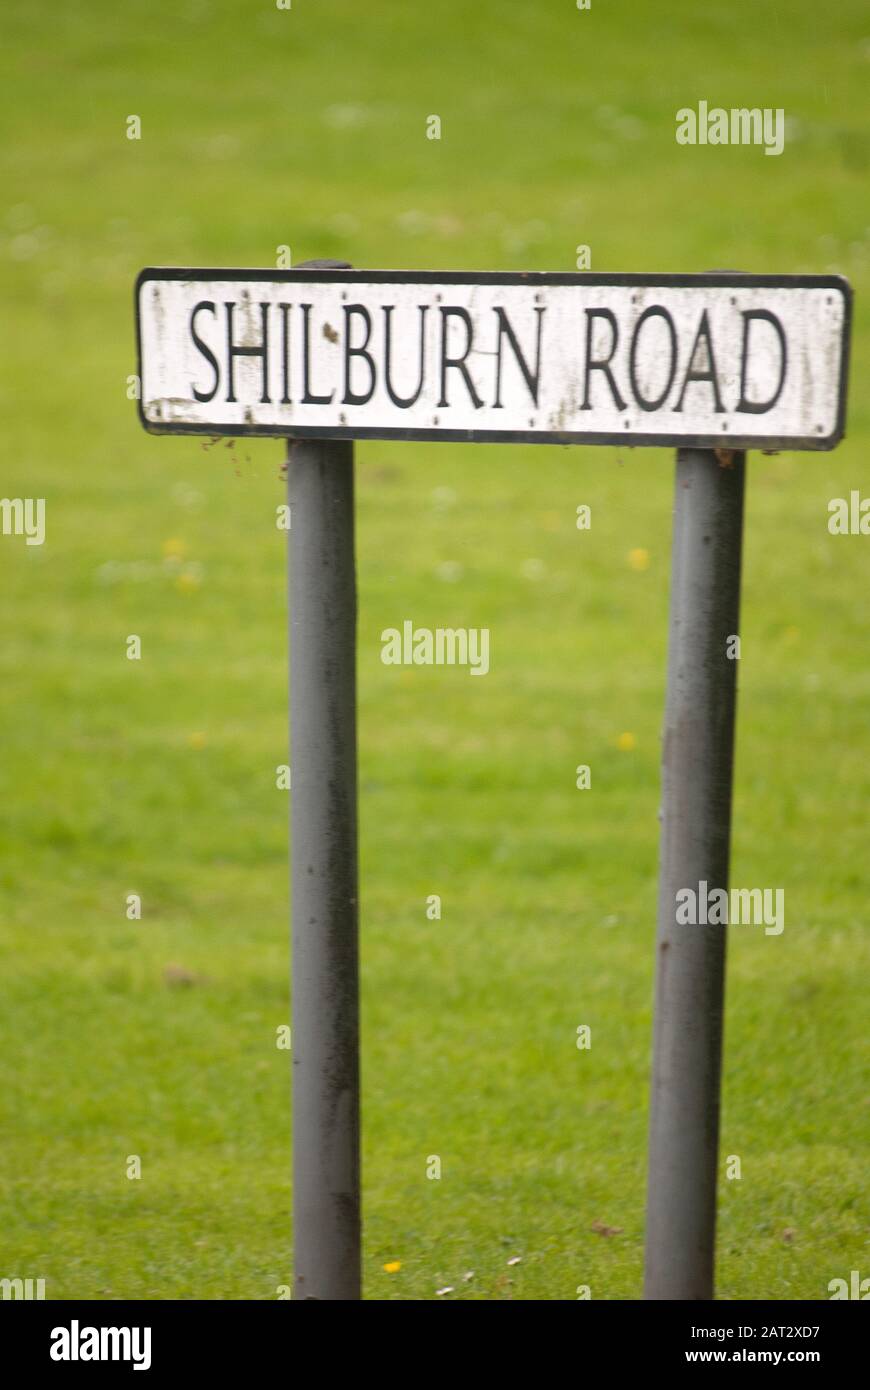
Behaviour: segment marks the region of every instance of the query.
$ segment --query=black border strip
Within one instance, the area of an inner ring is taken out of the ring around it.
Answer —
[[[481,443],[516,443],[610,445],[747,449],[828,451],[844,438],[850,357],[853,294],[851,284],[841,275],[759,275],[737,272],[688,273],[682,274],[575,272],[486,272],[239,268],[145,267],[137,277],[134,290],[138,377],[142,385],[142,351],[139,303],[141,286],[152,281],[185,280],[303,283],[309,280],[332,283],[459,284],[658,286],[665,288],[754,288],[835,289],[844,297],[843,335],[836,424],[828,436],[711,435],[638,434],[518,431],[415,429],[239,425],[231,429],[222,426],[149,421],[145,418],[141,396],[137,403],[140,422],[148,433],[238,438],[242,437],[410,440]]]

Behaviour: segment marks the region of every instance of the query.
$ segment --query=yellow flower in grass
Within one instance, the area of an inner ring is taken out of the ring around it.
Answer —
[[[201,582],[199,575],[195,572],[186,569],[179,574],[175,581],[175,586],[178,591],[184,593],[193,591],[199,587]]]
[[[401,1262],[397,1260],[386,1263],[383,1267],[384,1271],[390,1274],[398,1272],[401,1267]]]
[[[648,569],[650,562],[650,552],[644,548],[634,548],[628,552],[628,562],[630,567],[634,570],[640,572]]]
[[[636,746],[636,739],[633,733],[629,732],[623,732],[618,737],[616,741],[618,748],[622,751],[632,751]]]

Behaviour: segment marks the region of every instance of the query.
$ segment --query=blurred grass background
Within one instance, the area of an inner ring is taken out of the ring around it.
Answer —
[[[275,789],[275,766],[286,761],[286,601],[280,443],[218,445],[145,436],[126,388],[135,369],[132,282],[144,264],[274,266],[279,245],[363,267],[574,270],[578,244],[591,245],[593,270],[843,272],[857,291],[848,438],[833,454],[750,458],[732,882],[786,888],[784,935],[732,930],[721,1155],[740,1155],[743,1179],[721,1182],[719,1297],[826,1298],[828,1280],[867,1266],[866,926],[868,761],[867,538],[829,536],[827,505],[866,479],[870,195],[870,17],[860,0],[720,3],[481,3],[324,0],[153,3],[145,10],[89,0],[44,9],[6,0],[0,20],[0,496],[46,497],[46,545],[0,537],[0,973],[0,1276],[46,1277],[48,1298],[272,1298],[290,1280],[289,1057],[274,1041],[288,1017],[286,794]],[[364,1118],[365,1284],[368,1298],[569,1298],[585,1283],[596,1299],[640,1296],[660,756],[673,461],[668,451],[366,443],[358,445],[358,510]],[[417,625],[490,627],[493,669],[485,681],[445,668],[397,670],[380,664],[380,632],[410,617]],[[786,152],[675,145],[675,111],[704,101],[786,109]],[[142,894],[143,920],[126,920],[127,894]],[[576,764],[592,766],[592,790],[575,790]],[[126,660],[127,634],[142,636],[142,661]],[[576,531],[578,504],[592,506],[592,530]],[[428,115],[441,115],[441,142],[425,139]],[[574,1046],[579,1023],[592,1026],[591,1051]],[[440,922],[424,913],[431,893],[444,899]],[[442,1181],[426,1180],[427,1156],[438,1154]],[[128,115],[141,117],[142,139],[126,139]],[[141,1181],[126,1178],[130,1154],[142,1158]]]

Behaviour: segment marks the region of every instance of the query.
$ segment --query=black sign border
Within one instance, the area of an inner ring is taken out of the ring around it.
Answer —
[[[480,443],[524,443],[562,445],[619,445],[623,447],[662,447],[776,451],[789,449],[816,452],[832,450],[845,436],[846,410],[850,357],[853,292],[850,283],[841,275],[758,275],[736,272],[670,274],[582,272],[484,272],[309,269],[146,267],[137,276],[134,292],[138,380],[142,382],[142,350],[139,302],[142,285],[155,280],[187,280],[301,283],[308,281],[333,283],[456,284],[514,284],[549,286],[583,285],[706,288],[808,288],[837,290],[844,298],[843,341],[836,422],[833,432],[826,436],[719,435],[629,434],[607,433],[425,429],[383,429],[348,426],[335,427],[238,425],[232,429],[184,422],[153,422],[145,417],[141,395],[136,405],[143,429],[152,434],[197,435],[215,438],[363,439]]]

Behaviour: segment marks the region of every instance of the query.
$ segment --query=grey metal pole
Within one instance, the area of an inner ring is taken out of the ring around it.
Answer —
[[[728,889],[737,662],[727,655],[728,637],[738,634],[745,465],[745,455],[682,448],[677,452],[666,704],[662,761],[662,815],[647,1209],[645,1299],[700,1300],[713,1298],[720,1084],[724,996],[726,927],[716,925],[678,925],[675,896],[680,889]]]
[[[356,612],[353,445],[349,441],[291,442],[288,452],[289,549],[292,902],[292,984],[294,1299],[353,1300],[361,1297],[357,801],[356,722]]]
[[[359,1299],[361,1286],[359,1119],[358,936],[354,513],[353,446],[349,441],[308,441],[291,444],[288,457],[288,499],[290,506],[290,685],[292,897],[292,983],[294,1298],[306,1299]]]

